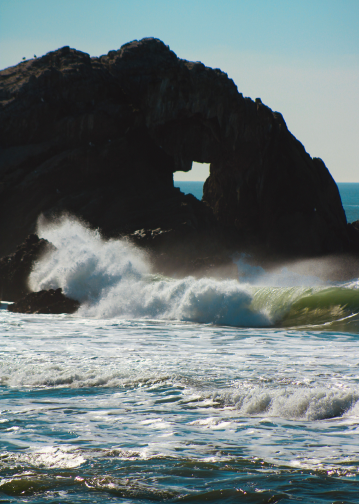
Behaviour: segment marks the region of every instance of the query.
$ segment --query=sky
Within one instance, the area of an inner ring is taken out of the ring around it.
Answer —
[[[0,69],[17,64],[23,57],[30,58],[67,45],[95,56],[104,54],[132,40],[153,36],[161,39],[181,58],[202,62],[208,66],[222,69],[234,80],[240,93],[253,99],[258,97],[272,109],[282,113],[290,130],[302,143],[311,156],[321,157],[337,182],[359,182],[359,161],[357,145],[359,140],[359,0],[103,0],[0,0]],[[177,180],[204,180],[208,173],[208,166],[195,166],[189,173],[175,174]]]

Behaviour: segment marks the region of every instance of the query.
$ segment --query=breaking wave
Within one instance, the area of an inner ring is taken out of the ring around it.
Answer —
[[[252,295],[248,289],[235,280],[221,281],[206,278],[198,280],[192,277],[177,280],[151,274],[150,264],[144,253],[124,240],[103,240],[98,232],[91,231],[76,220],[64,219],[56,224],[39,226],[39,235],[47,239],[55,245],[56,249],[43,258],[36,266],[30,277],[30,286],[34,291],[61,287],[66,295],[81,302],[80,315],[102,317],[149,318],[169,319],[238,326],[270,326],[270,320],[264,312],[251,309]]]
[[[175,279],[153,274],[146,254],[125,240],[104,240],[98,232],[91,230],[75,219],[65,218],[53,224],[39,223],[38,234],[55,245],[56,250],[49,253],[37,263],[30,277],[30,286],[34,291],[61,287],[66,295],[79,301],[82,305],[78,314],[83,316],[107,318],[115,317],[177,320],[242,327],[297,326],[331,326],[345,330],[347,325],[353,332],[359,328],[359,290],[357,281],[341,285],[329,285],[314,276],[299,275],[285,268],[273,273],[268,273],[259,266],[251,266],[241,257],[234,258],[239,270],[239,280],[217,280],[210,278],[191,278]]]

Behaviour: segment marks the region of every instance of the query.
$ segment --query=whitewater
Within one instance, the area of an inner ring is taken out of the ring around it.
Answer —
[[[0,379],[1,401],[0,502],[107,502],[138,503],[158,501],[174,502],[329,503],[359,503],[359,280],[335,283],[287,266],[271,272],[250,264],[250,258],[240,255],[232,257],[238,268],[238,280],[220,280],[212,278],[169,278],[154,273],[147,253],[124,240],[104,240],[100,234],[74,219],[64,218],[52,224],[40,221],[38,233],[56,246],[36,264],[29,279],[32,290],[61,287],[66,295],[82,302],[80,310],[75,315],[27,315],[8,312],[4,301],[0,313]]]

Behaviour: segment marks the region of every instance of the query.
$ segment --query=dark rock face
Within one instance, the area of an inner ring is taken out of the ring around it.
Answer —
[[[302,146],[288,130],[283,117],[261,103],[242,96],[232,81],[223,72],[206,67],[202,64],[180,60],[160,41],[151,39],[127,44],[118,51],[100,59],[108,63],[112,72],[143,111],[149,133],[174,159],[176,169],[188,171],[192,161],[211,163],[210,175],[204,186],[204,200],[208,202],[217,220],[222,226],[235,228],[241,239],[264,245],[275,251],[289,254],[308,255],[346,250],[348,244],[346,219],[337,187],[322,160],[310,157]]]
[[[158,39],[142,39],[128,44],[99,58],[91,58],[86,54],[66,47],[0,72],[0,236],[0,256],[12,252],[36,226],[36,220],[41,213],[50,216],[68,212],[82,218],[107,236],[129,235],[140,229],[171,231],[148,241],[150,245],[161,243],[162,251],[175,241],[188,251],[195,236],[198,244],[217,240],[212,254],[217,253],[223,241],[232,240],[231,248],[245,245],[289,255],[311,255],[348,250],[354,240],[350,238],[337,186],[322,161],[309,156],[303,147],[288,130],[282,116],[261,103],[242,96],[231,79],[222,71],[180,59]],[[200,203],[186,197],[173,187],[173,171],[190,171],[192,161],[211,163],[210,175],[204,186],[204,202]]]
[[[162,200],[180,208],[180,193],[173,189],[172,178],[173,160],[151,140],[144,124],[141,112],[133,106],[105,65],[78,51],[63,48],[38,59],[25,62],[1,72],[0,89],[1,106],[0,111],[0,189],[1,193],[0,216],[0,232],[3,239],[0,245],[0,256],[13,251],[15,245],[20,244],[29,232],[35,232],[38,214],[55,215],[65,211],[76,214],[109,235],[135,230],[144,226],[157,227],[162,223],[159,216]]]
[[[54,247],[46,240],[40,239],[37,235],[33,234],[28,236],[24,243],[20,245],[12,255],[0,259],[0,291],[1,299],[8,301],[16,301],[30,292],[28,285],[28,277],[35,262],[45,253]]]
[[[55,314],[67,313],[71,314],[77,311],[80,305],[77,301],[66,297],[62,292],[61,288],[55,289],[44,290],[37,292],[31,292],[13,304],[8,306],[8,310],[12,312],[21,313]]]

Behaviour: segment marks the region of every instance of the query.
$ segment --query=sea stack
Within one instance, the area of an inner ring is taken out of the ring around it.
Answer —
[[[39,215],[53,218],[67,212],[85,221],[108,237],[136,235],[156,238],[161,253],[178,245],[191,254],[191,261],[197,260],[201,243],[212,247],[212,255],[217,254],[221,245],[234,249],[247,247],[289,257],[311,256],[349,251],[354,246],[353,229],[349,230],[337,187],[323,161],[308,154],[303,146],[289,131],[281,114],[273,111],[261,101],[243,97],[232,80],[222,70],[209,68],[200,63],[182,60],[161,41],[153,37],[131,42],[99,58],[65,47],[0,72],[0,231],[1,237],[0,256],[12,253],[36,227]],[[202,203],[173,187],[173,173],[178,170],[189,171],[193,161],[210,163],[210,175],[205,183]]]

